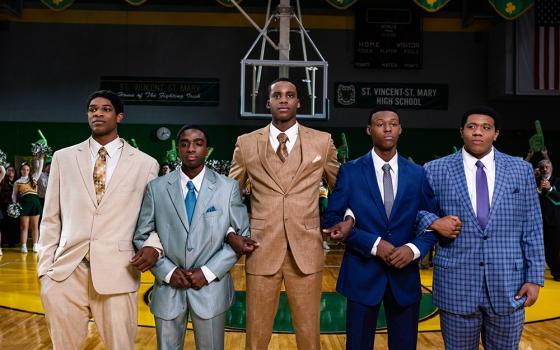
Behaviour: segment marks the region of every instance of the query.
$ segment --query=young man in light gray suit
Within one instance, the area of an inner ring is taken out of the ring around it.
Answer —
[[[134,238],[135,247],[141,248],[152,232],[158,232],[165,254],[151,270],[155,279],[150,308],[155,317],[158,349],[182,349],[189,313],[193,323],[196,347],[200,349],[224,349],[224,330],[226,314],[234,300],[234,288],[229,272],[238,257],[230,245],[225,242],[226,233],[231,229],[245,238],[250,235],[247,211],[241,200],[237,181],[220,175],[203,165],[208,151],[208,137],[204,130],[195,126],[185,126],[178,133],[177,141],[182,167],[149,183],[142,206]]]

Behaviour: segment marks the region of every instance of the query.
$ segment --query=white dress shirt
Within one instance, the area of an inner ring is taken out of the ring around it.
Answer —
[[[476,192],[476,175],[477,169],[476,162],[479,160],[484,164],[484,170],[486,174],[488,187],[489,201],[490,206],[492,203],[493,194],[495,183],[495,161],[494,148],[485,156],[480,159],[476,158],[467,152],[463,146],[462,150],[462,154],[464,169],[468,191],[474,213],[477,211]]]
[[[113,173],[117,165],[123,150],[124,144],[122,140],[118,137],[114,140],[104,145],[100,144],[90,136],[89,142],[90,156],[90,162],[93,169],[97,160],[99,156],[98,152],[101,147],[104,147],[107,152],[106,162],[105,179],[105,188],[107,188],[111,179]]]
[[[288,154],[290,153],[297,139],[299,131],[299,125],[297,122],[291,127],[283,132],[288,136],[288,140],[286,143]],[[277,137],[282,132],[271,123],[269,130],[269,141],[274,151],[276,152],[280,144]]]
[[[203,167],[202,171],[191,180],[183,171],[180,171],[180,177],[182,194],[183,200],[185,200],[188,192],[187,184],[190,180],[192,182],[195,188],[195,195],[197,199],[200,191],[206,169],[206,167]],[[209,283],[216,279],[216,275],[206,266],[201,266],[201,269],[208,283]],[[173,273],[177,267],[175,267],[168,273],[164,279],[165,283],[169,283]]]

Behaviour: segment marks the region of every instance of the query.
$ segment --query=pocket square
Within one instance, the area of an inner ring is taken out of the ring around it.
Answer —
[[[212,206],[208,208],[206,212],[208,213],[216,211],[216,208],[213,206]]]
[[[319,155],[317,155],[312,161],[312,163],[314,163],[319,161],[323,158]]]
[[[513,193],[519,193],[520,192],[519,188],[514,188],[512,192]]]

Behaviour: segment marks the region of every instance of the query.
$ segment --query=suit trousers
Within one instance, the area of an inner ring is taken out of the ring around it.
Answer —
[[[419,301],[413,304],[405,306],[400,306],[396,301],[391,291],[389,284],[387,284],[383,300],[384,309],[387,321],[388,341],[388,349],[411,350],[416,349],[418,329],[419,305]],[[351,350],[373,349],[379,311],[381,304],[373,306],[365,305],[351,300],[347,300],[347,338],[346,349]]]
[[[209,319],[202,319],[192,312],[190,312],[192,321],[195,340],[195,345],[196,349],[207,350],[224,350],[224,334],[225,328],[226,312]],[[157,341],[157,348],[160,350],[182,350],[184,347],[184,341],[189,312],[188,306],[179,316],[172,320],[165,320],[155,317]]]
[[[485,284],[482,294],[482,298],[479,310],[472,314],[460,315],[440,310],[440,321],[445,348],[455,350],[478,350],[481,336],[484,349],[489,350],[518,350],[523,328],[525,314],[523,306],[506,315],[497,315],[493,310],[488,295],[488,290]]]
[[[133,350],[137,331],[137,300],[138,292],[109,295],[100,295],[94,289],[91,277],[89,263],[82,261],[68,278],[59,282],[45,275],[40,278],[41,286],[40,294],[45,313],[48,330],[55,350],[67,349],[72,350],[81,348],[87,336],[90,313],[94,319],[101,338],[108,349],[115,350]]]
[[[301,350],[320,350],[320,301],[322,285],[322,271],[307,275],[302,273],[297,266],[292,253],[288,250],[279,271],[273,275],[258,275],[246,274],[247,304],[247,326],[246,349],[257,350],[267,350],[272,333],[273,323],[278,307],[280,293],[283,281],[286,289],[293,325],[295,330],[297,347]]]

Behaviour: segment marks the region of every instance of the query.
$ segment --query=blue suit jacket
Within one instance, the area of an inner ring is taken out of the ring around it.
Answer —
[[[478,309],[483,291],[483,282],[486,281],[492,306],[498,314],[509,314],[524,303],[525,299],[515,301],[514,297],[523,283],[530,282],[541,285],[544,281],[544,255],[541,212],[533,172],[529,163],[502,153],[495,151],[495,160],[496,170],[494,191],[487,225],[484,231],[479,225],[469,197],[461,151],[428,163],[424,166],[437,204],[437,211],[440,216],[455,215],[461,219],[463,225],[459,236],[454,240],[440,239],[434,259],[433,301],[435,305],[446,311],[461,314],[470,314]],[[422,212],[420,228],[427,227],[435,218],[433,214]]]
[[[329,198],[329,204],[324,216],[323,227],[329,227],[341,221],[347,207],[352,210],[356,218],[355,225],[346,242],[346,248],[341,267],[337,284],[337,291],[349,299],[367,305],[374,306],[381,302],[388,282],[398,303],[403,306],[417,302],[421,296],[420,281],[417,263],[413,262],[401,270],[389,267],[377,257],[371,255],[371,250],[377,238],[380,237],[397,247],[412,242],[424,256],[436,241],[435,235],[428,232],[416,236],[416,218],[420,209],[431,210],[425,192],[429,189],[423,168],[410,162],[402,157],[398,156],[398,187],[390,218],[387,218],[375,174],[371,152],[365,155],[341,166],[333,193]]]

